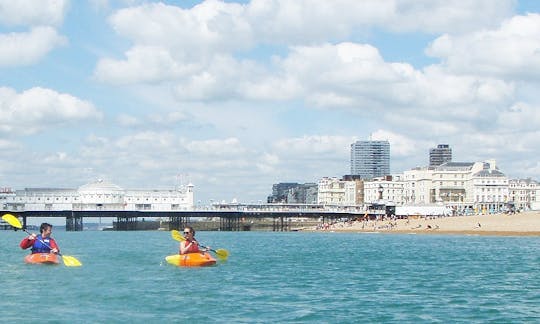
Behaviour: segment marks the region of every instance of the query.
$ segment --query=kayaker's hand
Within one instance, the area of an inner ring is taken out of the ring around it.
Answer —
[[[53,248],[53,250],[52,248],[50,252],[56,254],[58,253],[58,250],[55,248]]]
[[[37,235],[32,233],[32,234],[29,235],[28,239],[31,240],[35,240],[37,236]]]

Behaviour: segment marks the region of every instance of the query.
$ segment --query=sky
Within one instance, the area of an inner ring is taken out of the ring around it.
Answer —
[[[138,1],[0,0],[0,188],[76,188],[101,178],[127,189],[170,189],[192,182],[198,205],[215,201],[264,202],[278,182],[316,182],[323,177],[339,177],[350,173],[350,145],[357,140],[389,140],[392,174],[429,164],[429,149],[441,144],[450,144],[454,161],[473,162],[495,159],[500,170],[510,178],[531,178],[540,181],[540,95],[540,1],[488,0],[451,1],[433,0],[366,0]]]

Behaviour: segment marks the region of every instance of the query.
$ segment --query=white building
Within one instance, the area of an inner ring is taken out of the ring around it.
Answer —
[[[21,190],[16,190],[13,195],[3,197],[2,209],[12,211],[59,211],[64,210],[87,211],[111,210],[132,211],[167,211],[194,210],[194,188],[192,184],[173,190],[126,190],[112,183],[103,180],[99,180],[76,189],[28,188]]]
[[[397,204],[401,205],[404,201],[404,183],[402,175],[396,175],[392,176],[387,176],[375,178],[371,181],[364,181],[364,203],[373,203],[380,202],[381,200],[387,203]]]
[[[509,183],[507,178],[503,173],[499,171],[494,160],[490,160],[488,161],[475,163],[471,171],[472,175],[471,180],[472,186],[473,200],[475,212],[484,214],[498,212],[506,210],[507,205],[509,198]]]
[[[460,213],[465,212],[487,213],[505,210],[509,198],[508,193],[508,178],[498,169],[494,159],[482,162],[448,162],[436,167],[425,167],[412,169],[404,172],[403,178],[404,184],[403,201],[396,201],[396,205],[431,205],[435,204],[447,206]]]
[[[320,179],[318,183],[318,204],[331,205],[344,205],[345,199],[345,182],[334,177],[325,177]]]
[[[418,167],[410,170],[404,171],[403,178],[404,185],[403,186],[403,205],[426,205],[430,204],[430,195],[433,184],[433,175],[434,167]]]
[[[516,210],[530,210],[528,209],[536,210],[540,210],[540,186],[538,182],[529,178],[530,179],[514,179],[509,181],[509,202],[513,204]]]
[[[358,205],[359,185],[362,185],[363,181],[353,180],[345,180],[332,177],[325,177],[318,181],[318,189],[317,196],[318,204],[329,205],[352,206]]]

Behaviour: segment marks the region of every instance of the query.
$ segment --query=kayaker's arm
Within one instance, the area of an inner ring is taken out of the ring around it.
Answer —
[[[20,243],[20,247],[23,249],[27,249],[33,246],[35,238],[38,237],[34,234],[30,234],[29,236],[24,238]]]
[[[51,247],[51,253],[58,254],[60,251],[58,246],[56,242],[53,238],[50,238],[49,246]]]

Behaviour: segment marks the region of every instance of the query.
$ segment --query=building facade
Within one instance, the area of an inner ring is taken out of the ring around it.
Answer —
[[[540,209],[540,186],[538,182],[529,178],[527,179],[513,179],[509,181],[509,201],[512,207],[516,210],[527,210],[532,209],[536,210]]]
[[[6,197],[3,202],[2,209],[12,211],[61,211],[65,210],[84,211],[114,210],[123,211],[165,211],[194,210],[194,188],[192,184],[171,190],[126,190],[107,181],[99,180],[74,189],[36,188],[28,188],[21,190],[15,190],[13,194]]]
[[[371,179],[391,174],[390,173],[390,145],[388,141],[357,141],[351,145],[350,161],[351,167],[351,175],[357,175],[364,179]]]
[[[364,183],[364,198],[366,204],[371,204],[381,202],[389,203],[393,204],[403,204],[404,182],[401,175],[396,175],[394,176],[386,176],[373,179]]]
[[[498,168],[494,160],[479,162],[448,162],[436,167],[426,167],[416,168],[403,172],[403,200],[395,203],[406,205],[431,205],[436,204],[448,206],[456,212],[461,214],[474,213],[489,213],[505,211],[508,207],[509,195],[509,180]]]
[[[452,160],[452,150],[448,144],[440,144],[435,148],[431,148],[429,152],[429,166],[438,166],[443,164],[447,162],[451,162]]]

